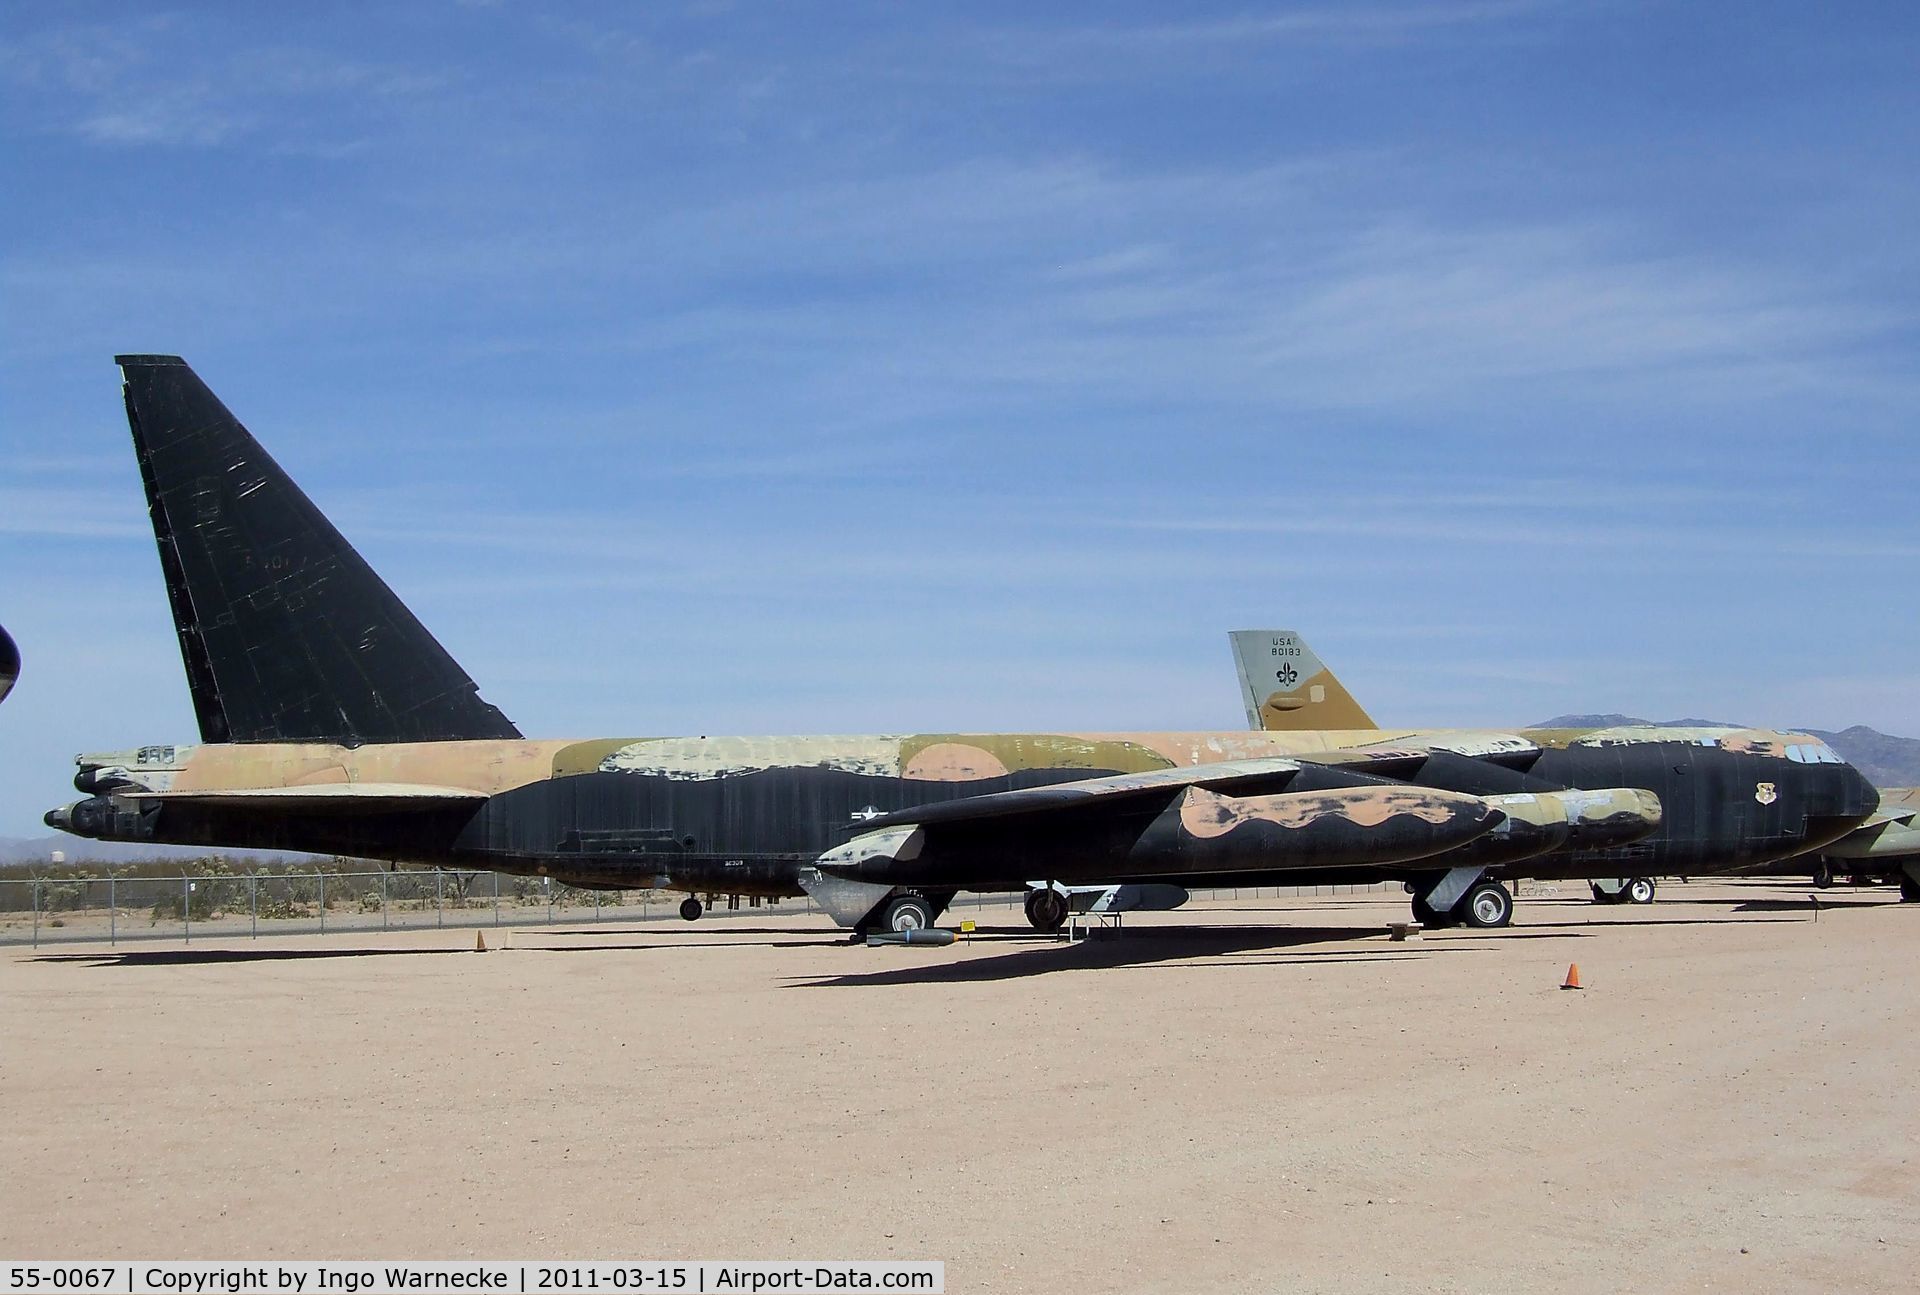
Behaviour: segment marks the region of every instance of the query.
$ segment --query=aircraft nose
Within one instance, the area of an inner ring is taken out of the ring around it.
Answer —
[[[1878,808],[1880,800],[1879,791],[1860,771],[1850,764],[1840,766],[1842,773],[1841,786],[1836,798],[1839,803],[1838,815],[1842,817],[1866,818]]]

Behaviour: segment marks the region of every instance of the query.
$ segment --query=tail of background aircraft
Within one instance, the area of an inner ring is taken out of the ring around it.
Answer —
[[[127,410],[186,672],[204,742],[386,742],[520,737],[504,714],[478,697],[477,686],[182,359],[173,356],[120,356]]]
[[[0,627],[0,700],[4,700],[16,683],[21,667],[21,661],[17,647],[4,627]]]
[[[1287,630],[1246,630],[1229,632],[1250,728],[1274,731],[1374,729],[1378,726],[1295,632]]]

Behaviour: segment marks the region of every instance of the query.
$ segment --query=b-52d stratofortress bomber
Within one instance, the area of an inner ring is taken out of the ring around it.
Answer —
[[[76,785],[88,798],[47,814],[48,824],[85,837],[239,848],[276,848],[541,875],[588,888],[660,887],[707,895],[812,896],[845,927],[906,930],[931,924],[958,890],[1025,892],[1035,926],[1058,926],[1076,890],[1162,892],[1197,886],[1404,880],[1421,921],[1500,927],[1511,919],[1512,896],[1498,878],[1520,863],[1531,877],[1698,874],[1797,855],[1844,837],[1876,810],[1873,786],[1814,737],[1755,730],[1512,732],[1382,730],[525,739],[179,357],[120,356],[126,408],[202,742],[80,757]]]

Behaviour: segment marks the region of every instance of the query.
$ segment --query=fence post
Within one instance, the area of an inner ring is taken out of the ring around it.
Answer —
[[[444,926],[444,872],[436,867],[435,871],[436,881],[436,926]]]
[[[594,921],[597,923],[601,918],[601,900],[602,892],[597,889],[594,892]]]
[[[111,875],[108,879],[109,885],[110,930],[110,946],[117,943],[117,919],[116,880]]]
[[[183,942],[190,942],[191,912],[191,900],[192,888],[190,879],[184,874],[182,878],[183,918]]]
[[[379,880],[383,921],[383,931],[390,929],[390,920],[388,912],[388,898],[387,873],[382,872],[377,874]]]
[[[320,915],[320,932],[324,935],[326,928],[326,914],[327,910],[326,893],[326,874],[323,872],[318,874],[318,899]]]
[[[495,927],[501,926],[501,919],[499,899],[500,875],[497,870],[490,874],[492,878],[492,907]]]
[[[37,949],[40,920],[39,897],[40,879],[36,877],[31,882],[31,901],[34,919],[33,944]]]

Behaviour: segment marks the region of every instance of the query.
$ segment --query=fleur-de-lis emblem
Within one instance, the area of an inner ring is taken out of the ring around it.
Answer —
[[[1291,663],[1284,663],[1276,673],[1276,677],[1284,687],[1290,687],[1298,680],[1298,672]]]

